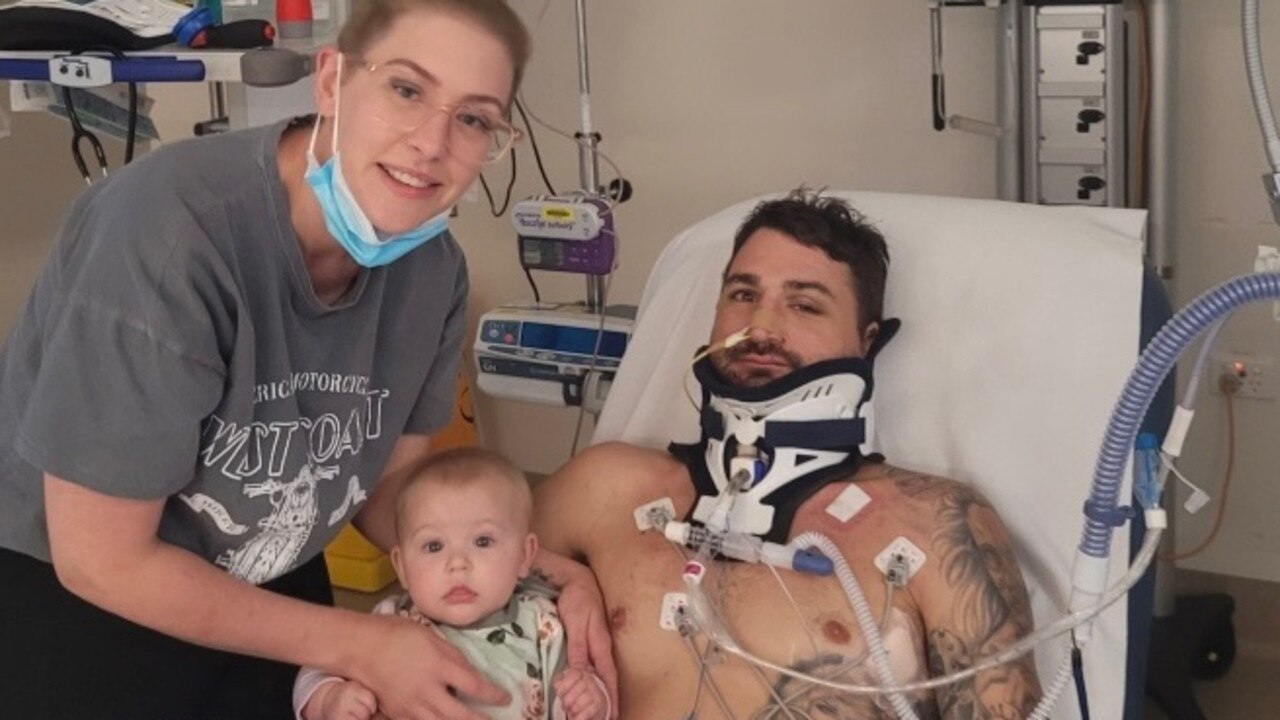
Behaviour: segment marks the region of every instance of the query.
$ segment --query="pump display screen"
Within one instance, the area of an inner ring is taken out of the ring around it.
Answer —
[[[522,322],[521,328],[520,346],[528,348],[563,352],[591,356],[596,350],[598,330],[532,322]],[[627,335],[623,333],[612,331],[604,331],[599,345],[599,356],[607,358],[621,358],[626,348]]]

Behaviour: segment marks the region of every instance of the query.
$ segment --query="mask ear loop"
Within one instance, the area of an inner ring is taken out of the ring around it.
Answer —
[[[692,359],[687,366],[682,378],[681,384],[685,394],[691,405],[699,414],[702,410],[693,396],[689,388],[688,381],[692,374],[693,368],[698,362],[714,351],[731,348],[745,340],[752,330],[752,326],[746,326],[731,334],[718,343],[710,345]]]
[[[335,93],[335,113],[333,119],[333,132],[331,140],[331,155],[337,155],[337,145],[340,111],[342,75],[342,69],[345,62],[342,53],[338,53],[337,58],[338,63]],[[318,115],[313,129],[308,147],[308,161],[315,164],[315,156],[314,151],[320,127],[323,121],[323,116]]]

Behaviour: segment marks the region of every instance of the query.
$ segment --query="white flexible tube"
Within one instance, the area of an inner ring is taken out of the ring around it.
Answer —
[[[1242,0],[1242,26],[1247,76],[1255,110],[1258,118],[1272,172],[1280,173],[1280,138],[1269,96],[1261,54],[1258,21],[1258,0]]]
[[[1223,318],[1212,325],[1202,342],[1180,405],[1189,410],[1193,410],[1197,400],[1199,386],[1204,374],[1208,359],[1217,337],[1227,320]]]
[[[888,655],[883,643],[883,638],[858,582],[840,550],[828,537],[816,532],[806,532],[794,539],[791,544],[796,547],[811,548],[815,547],[830,559],[833,563],[837,577],[852,607],[868,648],[878,679],[884,686],[891,688],[898,685],[889,662]],[[902,692],[889,689],[887,693],[891,706],[903,720],[919,720]]]
[[[1157,551],[1163,528],[1150,523],[1141,549],[1129,569],[1119,581],[1104,592],[1096,604],[1067,614],[1050,624],[1042,627],[1000,652],[980,658],[969,668],[942,676],[890,687],[850,684],[813,676],[754,655],[741,648],[720,621],[709,600],[696,582],[686,580],[686,587],[691,610],[702,629],[723,649],[759,666],[789,677],[832,689],[859,694],[909,693],[937,688],[971,678],[979,673],[1012,661],[1031,651],[1038,645],[1090,621],[1126,594],[1140,579]]]
[[[1068,652],[1057,672],[1053,681],[1039,703],[1027,717],[1026,720],[1049,720],[1049,714],[1062,694],[1071,678],[1072,671],[1071,666],[1071,653]]]
[[[1165,433],[1165,439],[1161,449],[1166,461],[1161,463],[1157,472],[1157,484],[1159,488],[1164,489],[1174,461],[1180,456],[1184,442],[1194,416],[1194,408],[1199,396],[1199,387],[1208,363],[1209,356],[1219,334],[1226,322],[1226,317],[1214,323],[1207,332],[1203,340],[1181,401],[1176,407],[1170,426]]]

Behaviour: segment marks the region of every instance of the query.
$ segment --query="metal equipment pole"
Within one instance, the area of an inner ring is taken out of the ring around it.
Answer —
[[[1170,246],[1174,190],[1173,185],[1174,84],[1173,77],[1175,56],[1176,16],[1173,0],[1148,0],[1150,51],[1150,126],[1146,152],[1149,219],[1148,234],[1148,260],[1166,282],[1174,277],[1173,259]]]
[[[599,137],[592,128],[590,108],[590,87],[585,0],[576,0],[575,9],[577,33],[578,68],[581,127],[578,150],[581,184],[583,191],[591,195],[599,194],[599,162],[596,150]],[[586,276],[587,292],[587,309],[592,312],[604,312],[604,276],[591,274]]]
[[[1021,0],[1012,0],[1000,6],[997,33],[997,124],[1002,132],[997,141],[997,190],[999,199],[1015,202],[1023,200],[1022,191],[1022,154],[1020,60],[1022,31],[1021,16],[1023,9]]]
[[[1148,28],[1150,52],[1150,115],[1145,173],[1149,208],[1147,253],[1150,264],[1168,284],[1173,275],[1172,259],[1169,249],[1169,240],[1172,224],[1172,153],[1174,30],[1174,11],[1171,0],[1149,0]],[[1175,564],[1169,561],[1159,559],[1156,573],[1154,613],[1157,618],[1175,615]],[[1175,553],[1177,505],[1174,492],[1166,493],[1169,527],[1162,541],[1163,554],[1167,556]]]

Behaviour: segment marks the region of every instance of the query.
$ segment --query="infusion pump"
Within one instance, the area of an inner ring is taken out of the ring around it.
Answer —
[[[559,406],[578,406],[586,403],[588,410],[598,411],[625,352],[633,329],[636,307],[628,305],[610,306],[603,315],[589,312],[582,305],[513,304],[501,306],[484,314],[481,318],[474,347],[480,389],[491,396]]]

